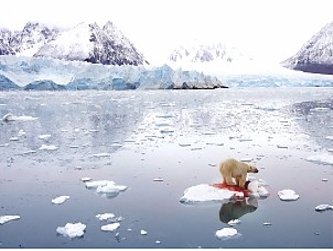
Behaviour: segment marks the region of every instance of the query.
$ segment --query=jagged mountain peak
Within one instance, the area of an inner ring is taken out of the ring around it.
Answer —
[[[333,21],[324,26],[319,32],[312,36],[310,40],[307,41],[295,55],[289,58],[281,63],[284,67],[292,69],[301,71],[314,73],[333,74]]]
[[[82,22],[70,29],[63,30],[59,28],[53,27],[37,22],[28,22],[21,31],[9,31],[5,29],[0,29],[0,55],[17,55],[41,57],[49,57],[58,59],[87,61],[93,63],[120,65],[126,64],[133,65],[140,65],[148,63],[142,54],[138,52],[134,46],[112,22],[108,21],[101,29],[96,22],[92,23]]]
[[[228,45],[220,42],[214,43],[204,43],[196,42],[191,45],[181,45],[171,53],[168,59],[175,62],[183,62],[198,63],[209,62],[218,60],[227,62],[231,62],[235,60],[243,59],[248,58],[246,59],[252,60],[251,56],[247,56],[243,53],[233,46]]]

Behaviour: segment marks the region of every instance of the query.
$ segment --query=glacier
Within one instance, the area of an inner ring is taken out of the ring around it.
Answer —
[[[15,89],[32,90],[116,90],[143,89],[208,89],[221,88],[225,87],[217,77],[206,75],[200,72],[194,70],[184,71],[180,69],[175,70],[166,64],[160,66],[104,65],[78,61],[70,61],[41,57],[10,56],[4,55],[0,57],[0,90],[11,90]]]

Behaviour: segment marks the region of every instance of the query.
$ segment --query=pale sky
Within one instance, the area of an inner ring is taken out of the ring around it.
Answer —
[[[0,26],[12,29],[22,29],[27,21],[38,21],[42,23],[64,26],[74,26],[82,22],[96,22],[101,26],[110,20],[127,36],[140,52],[144,53],[149,62],[166,58],[172,50],[183,44],[189,44],[193,39],[209,43],[219,42],[233,45],[243,51],[251,53],[254,57],[266,59],[270,61],[279,62],[296,53],[304,43],[308,40],[326,24],[333,21],[333,0],[181,0],[48,0],[11,0],[1,2]]]

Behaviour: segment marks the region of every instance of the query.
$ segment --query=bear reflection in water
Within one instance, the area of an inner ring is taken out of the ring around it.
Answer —
[[[248,213],[252,213],[257,210],[258,206],[258,202],[256,198],[252,197],[248,198],[244,198],[244,200],[242,200],[230,201],[223,204],[222,205],[220,209],[219,214],[220,221],[224,223],[228,223],[229,221],[241,218],[244,215]]]

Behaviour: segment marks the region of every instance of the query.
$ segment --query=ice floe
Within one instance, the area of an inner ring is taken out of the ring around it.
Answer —
[[[185,190],[183,195],[180,199],[180,202],[184,203],[197,202],[216,201],[220,201],[227,200],[235,196],[239,196],[243,197],[244,195],[243,193],[235,191],[231,191],[226,189],[220,189],[207,184],[201,184],[193,186],[192,186],[188,188]]]
[[[36,117],[21,115],[23,116],[16,116],[10,113],[9,113],[5,115],[4,115],[2,119],[4,121],[16,121],[14,120],[27,121],[35,120],[39,119]]]
[[[39,149],[39,150],[43,150],[50,151],[56,150],[59,148],[54,145],[48,145],[42,144],[42,145]]]
[[[328,153],[324,153],[320,154],[309,156],[305,159],[308,161],[318,163],[320,164],[333,165],[333,155]]]
[[[236,237],[239,235],[237,230],[234,228],[222,228],[224,229],[217,230],[215,234],[216,237],[221,240],[226,240],[231,238]]]
[[[219,187],[219,184],[215,185],[202,184],[189,187],[185,190],[183,195],[180,199],[180,202],[184,203],[199,202],[219,201],[228,200],[235,197],[243,197],[247,196],[264,198],[269,196],[269,193],[265,187],[266,182],[262,180],[253,180],[249,182],[248,189],[249,193],[244,194],[244,191],[233,191],[223,187]]]
[[[118,223],[113,223],[101,226],[101,230],[104,231],[109,231],[113,232],[114,231],[120,227],[120,223],[116,222]]]
[[[0,225],[7,223],[11,221],[17,220],[21,218],[20,217],[19,215],[2,215],[4,216],[0,216]]]
[[[104,157],[110,157],[110,154],[108,153],[99,153],[91,155],[94,157],[99,157],[97,158]]]
[[[142,229],[140,232],[141,235],[147,235],[148,234],[147,231]]]
[[[232,226],[235,225],[242,223],[241,222],[241,220],[237,219],[232,219],[234,220],[230,220],[227,224]]]
[[[63,227],[57,227],[56,232],[57,230],[57,233],[69,238],[82,237],[84,234],[84,230],[86,229],[86,225],[80,222],[76,223],[68,223]]]
[[[293,190],[289,189],[286,189],[282,190],[278,192],[278,197],[279,195],[280,200],[285,201],[294,201],[298,200],[300,196]]]
[[[91,189],[96,189],[96,192],[110,198],[112,197],[116,197],[119,193],[125,191],[128,187],[124,185],[117,185],[114,181],[106,180],[98,180],[94,181],[89,181],[85,182],[85,184],[86,188]]]
[[[52,136],[49,134],[42,134],[44,135],[39,135],[38,138],[41,139],[46,140],[50,138]]]
[[[333,205],[325,204],[321,204],[315,207],[315,211],[322,212],[322,211],[333,210]]]
[[[64,195],[62,196],[60,196],[55,198],[51,200],[52,204],[61,204],[63,203],[70,198],[70,196]]]
[[[90,181],[93,179],[90,177],[84,177],[80,179],[82,180],[81,181],[85,182]]]
[[[165,180],[162,178],[154,178],[153,181],[158,182],[163,182]]]
[[[116,216],[112,213],[105,213],[101,214],[97,214],[96,217],[97,218],[101,221],[107,221],[107,220],[115,217]]]
[[[269,196],[269,192],[267,190],[264,186],[260,184],[260,181],[256,180],[249,182],[248,186],[248,190],[251,192],[251,196],[258,197],[267,197]]]

